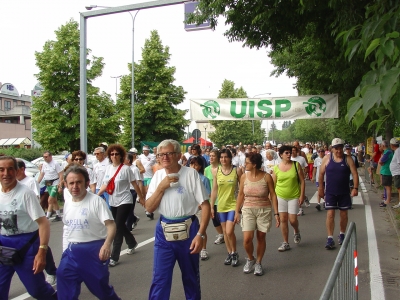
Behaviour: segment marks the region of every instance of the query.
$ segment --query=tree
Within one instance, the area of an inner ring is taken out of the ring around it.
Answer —
[[[254,142],[261,144],[265,135],[265,130],[261,130],[261,121],[257,120],[254,120],[254,135],[253,132],[253,125],[252,121],[209,121],[215,127],[215,131],[209,134],[209,138],[219,147],[223,145],[232,144],[236,145],[240,142],[247,144],[253,144]],[[234,82],[225,79],[219,92],[218,98],[247,98],[247,94],[242,87],[236,89]]]
[[[35,52],[36,64],[39,69],[39,73],[35,75],[44,89],[40,97],[34,97],[32,108],[32,125],[36,130],[33,138],[46,149],[53,151],[67,150],[71,151],[80,149],[80,108],[79,104],[80,88],[79,34],[78,23],[71,20],[56,31],[56,41],[48,41],[44,44],[42,52]],[[99,89],[90,84],[97,77],[101,75],[104,64],[103,59],[93,56],[91,60],[88,59],[87,82],[87,95],[88,149],[94,148],[101,141],[114,142],[118,139],[119,130],[118,121],[110,95],[103,93],[99,94]]]
[[[165,139],[174,139],[181,142],[184,138],[185,128],[189,122],[183,117],[187,111],[178,109],[175,106],[183,102],[185,93],[182,87],[172,84],[175,80],[174,75],[177,68],[168,66],[171,55],[170,55],[168,46],[163,46],[158,32],[154,30],[150,33],[150,38],[146,39],[142,54],[142,59],[139,64],[135,64],[135,117],[134,121],[135,129],[135,146],[141,141],[161,141]],[[123,132],[121,136],[121,144],[130,147],[131,143],[131,78],[132,74],[121,77],[121,92],[118,97],[118,106],[119,114],[123,128]],[[127,64],[130,71],[131,65]]]

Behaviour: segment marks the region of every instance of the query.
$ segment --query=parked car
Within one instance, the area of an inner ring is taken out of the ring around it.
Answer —
[[[53,160],[59,164],[61,166],[64,161],[65,161],[64,156],[65,155],[53,155]],[[32,163],[38,167],[44,162],[44,158],[42,156],[31,161]]]
[[[39,173],[39,167],[34,164],[33,163],[21,158],[15,158],[24,162],[26,167],[25,172],[26,176],[33,177],[35,177],[36,174]]]

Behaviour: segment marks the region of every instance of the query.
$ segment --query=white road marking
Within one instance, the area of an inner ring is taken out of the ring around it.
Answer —
[[[153,237],[149,239],[139,243],[137,247],[135,248],[137,249],[146,245],[152,242],[154,242],[155,238]],[[23,300],[27,299],[31,297],[28,293],[26,293],[11,299],[12,300]],[[126,254],[128,249],[124,249],[126,250],[121,251],[120,256],[121,254],[121,256]],[[52,285],[55,286],[56,284]]]

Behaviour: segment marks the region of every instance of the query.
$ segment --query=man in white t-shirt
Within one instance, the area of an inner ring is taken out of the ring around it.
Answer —
[[[57,283],[58,293],[63,296],[62,299],[78,299],[81,289],[81,282],[83,281],[90,291],[99,299],[120,299],[113,289],[109,284],[109,278],[108,263],[110,258],[112,242],[114,238],[116,230],[116,226],[110,211],[102,198],[87,191],[89,184],[89,175],[85,167],[77,165],[73,165],[66,170],[64,179],[68,190],[72,197],[72,201],[65,202],[63,220],[66,232],[63,234],[69,243],[62,256],[57,273],[58,282]]]
[[[151,213],[158,209],[160,220],[156,226],[154,250],[153,279],[148,299],[170,299],[171,281],[174,266],[177,260],[181,269],[183,283],[186,299],[201,299],[200,287],[199,254],[202,248],[203,241],[210,216],[210,206],[207,193],[196,170],[179,165],[179,161],[181,154],[180,144],[174,140],[164,140],[158,146],[158,156],[164,168],[156,172],[150,185],[146,197],[145,207]],[[177,234],[164,235],[163,227],[173,223],[172,227],[185,226],[185,237],[180,238]],[[196,215],[199,204],[201,208],[201,221],[200,226]]]
[[[95,148],[94,153],[98,162],[94,165],[93,170],[94,173],[96,178],[96,188],[95,193],[97,194],[101,187],[105,173],[106,168],[110,163],[108,158],[106,155],[104,147],[97,147],[99,148]],[[106,202],[109,207],[109,196],[107,192],[105,192],[99,197],[102,197]]]
[[[15,248],[21,250],[26,244],[28,248],[21,262],[10,265],[3,264],[2,259],[0,254],[0,299],[9,299],[9,291],[12,278],[16,271],[18,276],[31,296],[36,299],[57,299],[57,295],[53,288],[45,280],[43,273],[46,263],[46,255],[50,233],[50,228],[49,223],[45,216],[35,193],[25,186],[17,181],[16,175],[18,168],[17,162],[14,157],[8,156],[0,156],[0,180],[1,184],[0,197],[0,244],[5,247]]]
[[[72,161],[82,166],[83,166],[87,156],[85,152],[80,150],[79,150],[72,152]],[[90,181],[89,188],[92,193],[96,193],[97,178],[96,178],[95,174],[90,168],[86,167],[87,172],[88,170],[89,178],[89,183]]]
[[[145,169],[145,171],[143,175],[144,180],[143,183],[145,187],[145,190],[147,193],[148,187],[153,176],[153,171],[152,167],[156,162],[156,156],[150,153],[150,149],[149,146],[145,145],[142,150],[143,150],[143,152],[139,157],[139,159]]]
[[[49,194],[48,203],[47,218],[50,218],[53,208],[56,212],[56,216],[53,222],[62,221],[61,217],[60,210],[57,200],[58,194],[62,192],[62,181],[63,171],[60,165],[53,160],[51,152],[47,151],[43,154],[44,160],[40,174],[37,182],[40,183],[44,177],[46,186],[47,186],[46,190]]]
[[[26,176],[25,171],[26,167],[24,162],[21,160],[17,159],[18,169],[16,174],[17,178],[18,181],[26,186],[35,193],[38,198],[40,197],[40,189],[39,185],[36,180],[32,177],[30,177]]]
[[[392,160],[389,167],[393,178],[393,182],[394,186],[397,190],[399,195],[399,200],[398,204],[394,205],[393,208],[398,209],[396,208],[400,208],[400,150],[399,146],[400,142],[397,138],[392,138],[390,141],[390,146],[392,151],[394,152]]]

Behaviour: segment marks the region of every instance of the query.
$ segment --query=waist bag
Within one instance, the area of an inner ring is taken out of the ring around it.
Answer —
[[[162,221],[161,220],[161,225],[163,229],[164,234],[167,241],[181,241],[185,240],[189,238],[189,233],[190,227],[192,223],[192,218],[189,218],[183,222],[175,223],[166,223]]]
[[[37,230],[36,232],[32,237],[20,250],[13,248],[4,246],[0,246],[0,264],[9,266],[16,265],[22,263],[26,253],[33,243],[38,237],[39,235]]]

